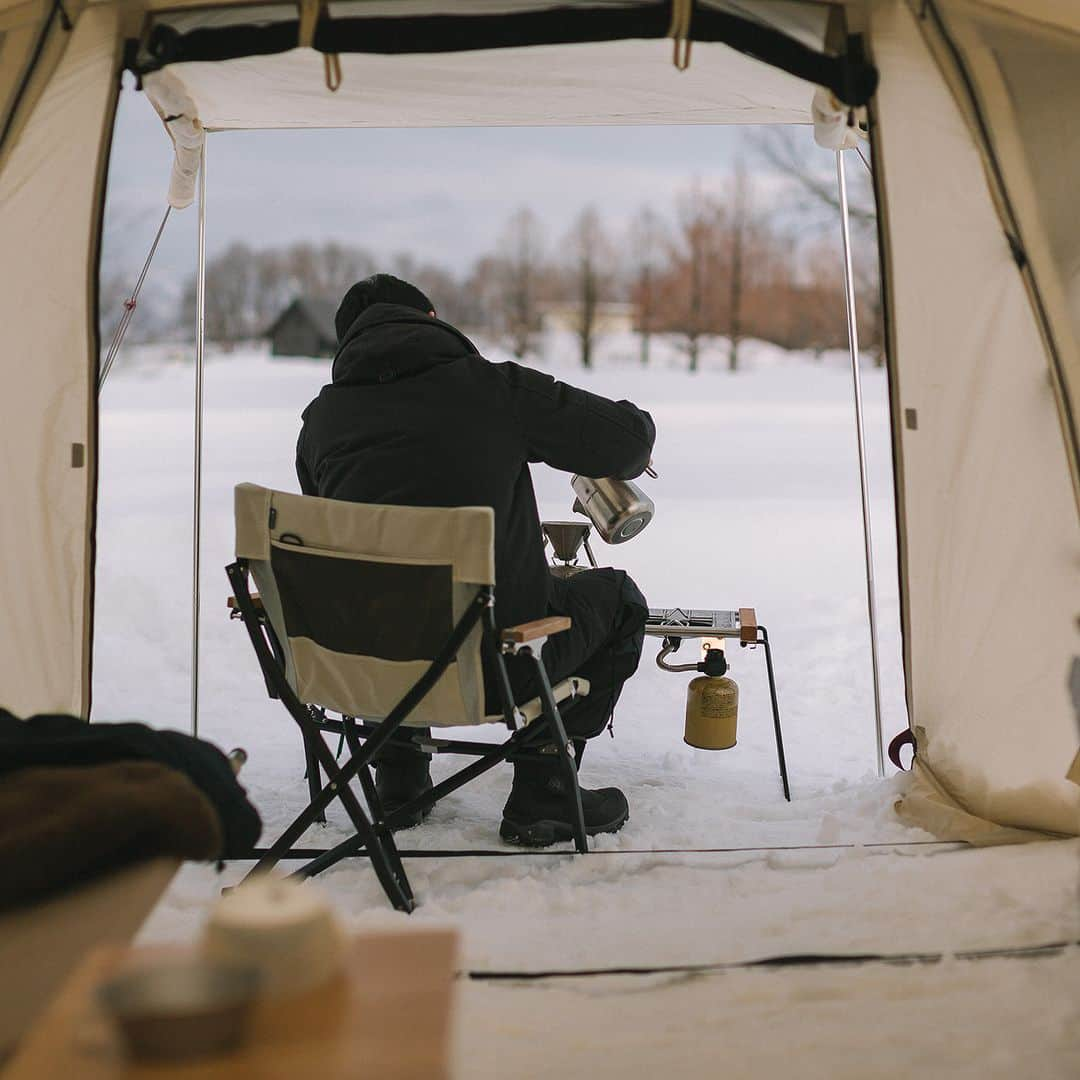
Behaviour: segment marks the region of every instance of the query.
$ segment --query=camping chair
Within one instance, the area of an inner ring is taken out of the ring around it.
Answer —
[[[587,679],[574,676],[552,688],[540,654],[546,637],[570,627],[569,617],[551,617],[500,630],[494,620],[494,517],[491,508],[421,508],[363,504],[284,493],[242,483],[235,488],[236,560],[226,568],[233,591],[230,606],[246,627],[271,697],[279,699],[299,726],[306,754],[310,803],[259,860],[252,874],[293,855],[292,847],[335,798],[340,801],[355,830],[350,839],[315,854],[296,874],[308,878],[352,855],[366,855],[394,908],[410,912],[416,903],[391,831],[397,823],[427,808],[501,762],[537,756],[552,744],[564,763],[576,809],[573,831],[577,852],[588,851],[573,749],[559,711],[590,690]],[[387,814],[381,805],[368,766],[391,741],[429,752],[467,755],[476,759],[413,801]],[[500,744],[434,737],[415,729],[469,726],[483,723],[504,724],[511,734]],[[504,659],[515,653],[534,663],[540,695],[526,702],[516,702]],[[482,650],[497,684],[500,713],[486,716]],[[324,731],[341,735],[349,753],[340,765],[323,738]],[[366,809],[350,784],[358,779]]]

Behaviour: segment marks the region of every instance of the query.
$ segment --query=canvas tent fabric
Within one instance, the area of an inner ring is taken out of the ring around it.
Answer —
[[[919,738],[919,777],[906,811],[943,833],[954,824],[992,839],[1080,832],[1080,789],[1064,780],[1078,740],[1064,684],[1077,641],[1078,320],[1080,221],[1071,204],[1080,152],[1075,72],[1080,69],[1080,10],[1064,0],[858,0],[840,4],[770,2],[549,4],[535,0],[399,0],[292,7],[200,0],[0,1],[0,248],[10,284],[0,294],[11,393],[0,398],[0,464],[6,504],[0,523],[0,684],[4,705],[22,712],[89,710],[96,447],[96,264],[111,120],[122,66],[135,69],[172,132],[182,170],[170,197],[178,206],[192,195],[193,163],[207,128],[382,123],[516,123],[809,121],[813,82],[849,105],[868,105],[880,223],[897,498],[902,619],[909,713]],[[674,71],[670,39],[688,28],[694,42],[689,71]],[[343,84],[336,94],[327,89],[321,52],[341,55]],[[542,91],[522,94],[522,70]]]
[[[1068,833],[1076,830],[1076,798],[1064,775],[1076,744],[1076,726],[1064,687],[1075,642],[1074,619],[1078,610],[1075,506],[1062,430],[1047,370],[1046,354],[1021,275],[984,178],[984,164],[948,86],[922,42],[920,25],[908,8],[879,13],[873,56],[883,75],[876,102],[875,162],[888,190],[883,210],[889,262],[888,286],[894,354],[903,360],[892,371],[902,497],[899,525],[906,568],[904,622],[910,713],[918,728],[918,770],[928,770],[945,791],[964,792],[963,809],[991,822]],[[927,189],[927,162],[934,162],[932,198]],[[949,304],[927,303],[937,289]],[[909,408],[915,412],[910,424],[898,422]]]
[[[494,584],[494,513],[490,507],[433,508],[372,505],[286,493],[243,482],[235,488],[236,554],[247,561],[283,651],[288,681],[300,700],[381,722],[424,673],[476,596],[478,586]],[[480,655],[481,628],[477,624],[451,666],[405,721],[414,726],[449,726],[482,722],[484,705]],[[373,639],[359,643],[354,630],[342,634],[341,613],[317,607],[311,597],[337,594],[340,580],[365,580],[374,584],[365,620]],[[422,584],[403,586],[438,595],[445,589],[446,610],[418,599],[411,613],[407,601],[391,611],[385,610],[385,579],[396,566],[401,582],[419,574]]]

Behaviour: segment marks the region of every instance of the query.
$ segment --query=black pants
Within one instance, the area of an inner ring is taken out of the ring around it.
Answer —
[[[570,616],[572,628],[547,639],[542,654],[550,682],[554,685],[572,675],[582,675],[590,681],[590,693],[560,710],[567,734],[579,743],[602,733],[611,720],[624,683],[636,672],[642,651],[648,606],[638,587],[624,571],[611,568],[585,570],[569,578],[553,578],[548,614]],[[505,661],[517,702],[524,702],[540,695],[533,661],[519,656],[508,656]],[[486,714],[495,716],[503,711],[496,681],[485,656]],[[409,761],[417,751],[390,743],[376,758],[382,763]]]
[[[582,675],[590,681],[590,693],[567,707],[562,717],[568,734],[578,740],[600,735],[611,719],[624,683],[636,672],[642,651],[648,608],[643,595],[626,572],[608,567],[583,571],[569,578],[553,578],[549,614],[570,616],[572,628],[547,639],[542,655],[552,685],[572,675]],[[532,663],[519,656],[506,658],[512,686],[519,702],[538,696],[539,689]]]

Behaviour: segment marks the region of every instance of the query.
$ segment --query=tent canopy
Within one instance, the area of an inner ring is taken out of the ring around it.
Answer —
[[[809,118],[809,90],[803,80],[744,56],[722,44],[696,44],[690,69],[680,73],[669,60],[670,46],[646,40],[506,48],[478,54],[471,52],[397,56],[349,54],[341,57],[341,87],[333,93],[325,85],[323,57],[310,47],[264,57],[176,64],[144,78],[145,89],[155,101],[187,101],[205,130],[304,128],[629,124],[806,123]]]

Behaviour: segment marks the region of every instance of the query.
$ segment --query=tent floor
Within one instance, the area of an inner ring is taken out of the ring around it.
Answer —
[[[468,983],[461,986],[458,1008],[455,1075],[476,1080],[554,1076],[622,1080],[633,1077],[703,1078],[712,1076],[848,1080],[922,1076],[978,1080],[1029,1076],[1047,1079],[1080,1076],[1080,956],[1075,949],[1062,957],[1028,960],[1003,959],[907,967],[875,965],[837,969],[736,970],[706,977],[651,979],[621,977],[538,984]]]
[[[409,918],[390,910],[369,867],[360,860],[348,862],[319,877],[318,884],[352,928],[455,924],[462,933],[461,967],[475,973],[516,973],[735,963],[790,954],[911,954],[1026,947],[1080,939],[1080,913],[1076,900],[1080,839],[989,849],[962,849],[934,846],[695,855],[565,854],[517,858],[408,859],[406,863],[420,906]],[[142,941],[191,940],[221,887],[240,879],[248,864],[231,864],[223,876],[204,866],[186,865],[139,935]]]
[[[707,1077],[711,1076],[859,1078],[896,1077],[1074,1077],[1080,1060],[1080,946],[1033,957],[968,959],[959,954],[972,950],[1030,946],[1080,938],[1076,893],[1080,840],[981,850],[927,847],[668,856],[605,855],[516,859],[411,859],[408,865],[423,905],[410,918],[393,912],[383,901],[370,870],[355,862],[323,876],[319,884],[351,927],[457,925],[462,933],[461,968],[475,974],[734,962],[790,953],[945,953],[937,962],[735,968],[703,974],[464,979],[459,982],[455,1046],[458,1077]],[[187,866],[144,928],[140,941],[191,939],[222,884],[238,877],[243,867],[231,866],[223,877],[204,866]]]

